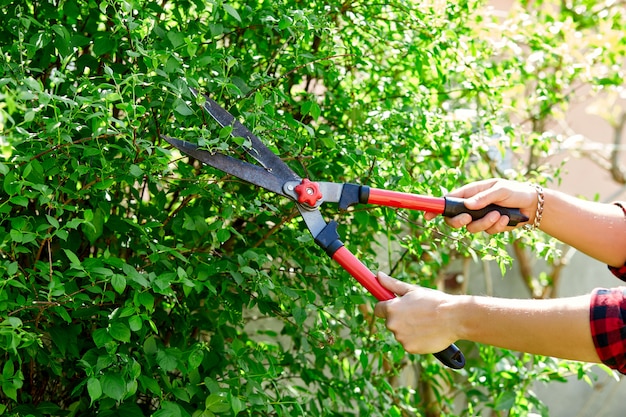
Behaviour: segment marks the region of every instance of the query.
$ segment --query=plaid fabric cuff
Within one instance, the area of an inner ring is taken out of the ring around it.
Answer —
[[[626,265],[620,267],[616,267],[608,266],[608,268],[611,272],[614,275],[621,280],[626,282]]]
[[[609,367],[618,371],[626,375],[626,287],[618,287],[610,289],[599,288],[594,290],[591,295],[590,316],[590,323],[592,338],[598,355],[602,362]]]

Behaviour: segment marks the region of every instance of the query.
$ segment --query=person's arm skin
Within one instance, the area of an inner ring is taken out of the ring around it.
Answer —
[[[544,209],[540,229],[555,238],[606,264],[617,267],[625,265],[626,260],[626,217],[619,206],[582,200],[554,190],[545,189]],[[450,196],[466,198],[465,205],[471,209],[479,209],[492,203],[507,207],[520,208],[521,212],[530,218],[529,223],[533,223],[537,206],[537,195],[535,189],[527,184],[497,179],[492,179],[472,183],[451,192]],[[492,212],[481,219],[472,222],[469,214],[462,214],[445,221],[451,226],[457,228],[464,226],[471,232],[485,231],[492,234],[513,229],[507,226],[508,217],[502,216],[497,212]],[[428,212],[425,217],[430,220],[436,216]]]
[[[600,363],[591,336],[589,318],[590,296],[543,300],[516,300],[464,295],[453,295],[405,283],[379,272],[378,280],[385,287],[400,297],[379,303],[375,307],[376,316],[386,319],[386,326],[409,353],[429,353],[438,352],[460,339],[473,341],[513,350],[567,359]]]

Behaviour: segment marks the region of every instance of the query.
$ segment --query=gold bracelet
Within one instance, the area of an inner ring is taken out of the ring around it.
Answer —
[[[544,203],[545,199],[543,187],[537,184],[533,183],[528,184],[533,187],[537,193],[537,207],[533,224],[527,224],[523,227],[527,230],[532,230],[539,229],[542,218],[544,207]]]

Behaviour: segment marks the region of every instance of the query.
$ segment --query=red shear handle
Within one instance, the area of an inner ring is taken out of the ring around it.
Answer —
[[[380,301],[385,301],[395,298],[395,294],[383,287],[378,281],[375,275],[344,246],[341,246],[331,257],[336,261],[346,270],[373,295]],[[464,367],[465,363],[465,358],[462,352],[453,343],[444,350],[433,355],[445,365],[453,369],[460,369]]]
[[[396,296],[392,292],[383,287],[378,281],[375,275],[344,246],[342,246],[333,254],[332,259],[336,261],[347,271],[373,295],[380,301],[383,301],[392,299]]]
[[[369,188],[369,194],[367,203],[377,205],[425,211],[440,214],[444,213],[445,207],[445,199],[441,197],[433,197],[381,189]]]
[[[492,211],[497,211],[501,214],[509,217],[509,226],[515,226],[522,222],[527,222],[529,219],[516,208],[509,208],[491,204],[481,209],[475,210],[467,209],[464,204],[464,199],[452,197],[435,197],[385,190],[381,189],[369,188],[369,194],[367,199],[367,203],[385,206],[418,210],[440,214],[446,217],[453,217],[462,213],[467,213],[471,215],[473,220],[480,219]]]

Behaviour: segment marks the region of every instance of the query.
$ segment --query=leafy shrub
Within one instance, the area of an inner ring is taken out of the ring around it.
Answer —
[[[498,174],[491,155],[517,144],[507,113],[508,97],[533,78],[533,92],[552,92],[541,103],[537,119],[547,118],[568,97],[551,86],[574,82],[580,71],[565,79],[535,77],[516,56],[494,49],[478,2],[437,3],[263,2],[112,0],[21,1],[2,1],[0,89],[1,174],[0,205],[0,415],[198,416],[227,415],[352,415],[471,414],[483,408],[523,410],[542,408],[536,399],[514,395],[534,380],[558,380],[577,367],[543,358],[529,358],[487,347],[463,346],[470,355],[467,369],[454,375],[429,356],[408,356],[371,316],[371,298],[317,248],[298,219],[294,205],[176,154],[159,137],[166,134],[235,153],[239,145],[203,115],[187,88],[197,87],[228,107],[302,175],[318,180],[356,182],[383,188],[437,195],[472,179]],[[340,219],[340,233],[350,248],[374,270],[383,261],[401,278],[431,286],[450,261],[460,256],[493,257],[506,265],[508,237],[472,237],[422,222],[420,214],[364,206],[343,214],[328,206],[324,214]],[[537,49],[560,42],[560,36],[546,33],[523,33]],[[398,375],[412,364],[420,368],[417,386],[399,383]],[[538,156],[550,140],[530,136]],[[536,175],[540,165],[536,163],[512,176]],[[594,28],[588,15],[576,23]],[[609,75],[599,85],[613,84]],[[539,364],[526,370],[526,360]]]

